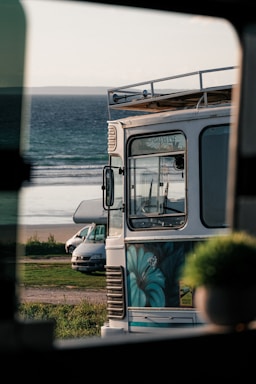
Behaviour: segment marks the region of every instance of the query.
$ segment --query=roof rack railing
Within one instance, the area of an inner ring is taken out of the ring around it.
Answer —
[[[159,102],[159,100],[166,100],[172,98],[183,97],[197,93],[204,93],[202,100],[197,102],[198,107],[203,99],[207,103],[207,92],[217,90],[231,88],[235,78],[236,72],[229,73],[227,77],[227,71],[234,71],[239,67],[235,66],[209,69],[191,72],[173,76],[161,78],[144,82],[136,83],[107,90],[109,113],[110,116],[110,109],[116,109],[147,110],[153,113],[156,109],[156,105],[152,110],[151,106],[149,109],[149,103]],[[225,72],[217,80],[216,73],[218,72]],[[206,78],[207,74],[212,77]],[[161,88],[158,86],[161,82]]]

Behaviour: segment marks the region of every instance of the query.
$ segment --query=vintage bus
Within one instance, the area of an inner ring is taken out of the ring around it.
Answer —
[[[108,90],[109,119],[108,124],[108,144],[109,164],[103,168],[103,205],[107,213],[106,266],[107,304],[108,319],[101,330],[102,337],[123,333],[162,331],[171,327],[188,327],[203,324],[200,315],[193,306],[193,287],[186,287],[179,278],[180,268],[184,263],[188,252],[192,251],[195,243],[216,235],[225,235],[230,231],[226,219],[226,204],[229,134],[232,123],[233,108],[231,100],[236,72],[236,67],[226,67],[189,73]],[[110,114],[117,110],[124,111],[126,115],[113,120]],[[127,116],[127,110],[132,112]]]

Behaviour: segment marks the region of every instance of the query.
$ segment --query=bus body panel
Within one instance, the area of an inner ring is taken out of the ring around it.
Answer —
[[[226,157],[230,126],[232,122],[232,108],[230,104],[199,108],[177,110],[130,117],[108,122],[110,139],[108,149],[111,167],[119,169],[115,176],[118,185],[116,193],[120,202],[113,210],[109,209],[108,216],[109,231],[106,241],[106,265],[108,312],[108,322],[102,327],[102,335],[124,332],[161,332],[165,329],[176,327],[188,327],[202,325],[203,321],[194,307],[193,298],[193,287],[186,287],[179,279],[179,274],[187,254],[192,252],[195,244],[212,236],[228,234],[229,228],[224,218],[227,163]],[[149,203],[146,211],[142,209],[146,195],[147,187]],[[171,168],[175,161],[182,158],[184,164],[175,163],[176,168]],[[173,207],[165,206],[166,197]],[[170,189],[172,194],[172,200],[169,196]],[[120,219],[115,221],[114,215]],[[115,229],[114,221],[118,223]]]

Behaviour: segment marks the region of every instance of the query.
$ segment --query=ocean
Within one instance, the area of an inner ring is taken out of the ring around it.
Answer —
[[[25,130],[25,148],[24,157],[32,165],[30,182],[23,182],[19,195],[19,224],[23,225],[57,224],[68,224],[73,223],[73,214],[81,201],[94,198],[100,198],[102,194],[101,186],[102,182],[102,168],[108,163],[107,144],[107,128],[108,112],[106,95],[32,95],[29,102],[28,115],[26,119],[28,125]],[[120,112],[115,112],[114,118],[120,117]]]

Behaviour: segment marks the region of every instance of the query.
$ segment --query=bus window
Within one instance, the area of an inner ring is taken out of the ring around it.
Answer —
[[[186,174],[184,157],[185,155],[185,138],[183,134],[175,132],[176,133],[155,136],[141,137],[133,138],[129,146],[128,173],[129,195],[129,224],[131,228],[136,229],[140,228],[173,227],[179,228],[185,224],[186,216]]]
[[[220,126],[211,126],[206,128],[202,133],[200,139],[200,168],[201,172],[200,176],[201,190],[201,219],[205,226],[214,228],[215,227],[227,227],[225,216],[226,216],[226,201],[227,179],[228,156],[229,134],[229,125],[222,125]]]

